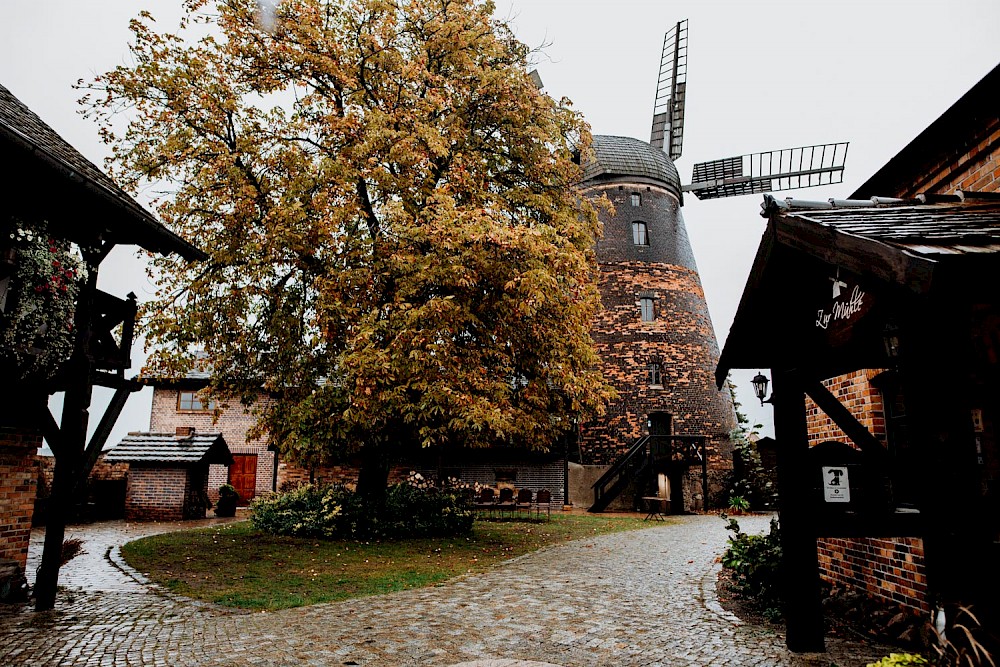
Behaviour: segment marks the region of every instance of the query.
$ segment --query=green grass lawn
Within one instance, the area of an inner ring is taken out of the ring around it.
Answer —
[[[247,521],[210,528],[157,535],[132,542],[121,547],[125,561],[155,582],[178,594],[219,604],[256,610],[271,610],[379,594],[438,583],[462,574],[485,571],[498,563],[552,544],[650,526],[638,518],[609,515],[553,515],[551,521],[539,523],[515,521],[500,522],[476,521],[472,534],[463,537],[390,541],[332,541],[276,536],[254,530]]]

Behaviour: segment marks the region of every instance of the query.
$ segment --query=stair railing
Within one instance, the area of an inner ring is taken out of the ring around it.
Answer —
[[[602,511],[618,494],[627,482],[632,480],[640,469],[649,464],[650,452],[648,445],[651,437],[647,435],[639,438],[592,486],[596,500],[589,511],[596,512]]]

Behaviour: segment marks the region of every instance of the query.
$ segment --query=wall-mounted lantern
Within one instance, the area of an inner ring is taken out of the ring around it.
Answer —
[[[762,406],[766,403],[771,402],[771,399],[767,399],[767,391],[769,382],[768,378],[759,372],[751,381],[756,396],[760,401]]]
[[[885,326],[883,330],[883,342],[886,355],[889,359],[894,361],[898,359],[900,355],[900,343],[899,328],[890,320]]]

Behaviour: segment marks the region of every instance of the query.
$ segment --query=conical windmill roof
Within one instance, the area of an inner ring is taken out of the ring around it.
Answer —
[[[667,154],[643,141],[628,137],[604,135],[593,135],[593,154],[584,166],[584,181],[608,180],[623,177],[637,178],[643,181],[650,181],[667,188],[680,199],[681,195],[680,177],[675,166]]]

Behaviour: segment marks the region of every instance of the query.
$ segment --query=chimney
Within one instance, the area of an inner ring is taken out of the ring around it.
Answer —
[[[176,437],[190,437],[194,435],[195,431],[195,427],[189,426],[177,426],[175,432]]]

